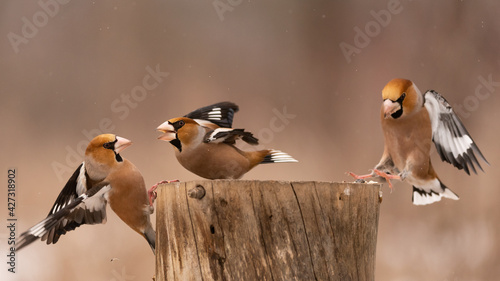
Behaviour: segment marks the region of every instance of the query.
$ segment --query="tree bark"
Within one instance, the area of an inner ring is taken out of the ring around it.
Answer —
[[[376,241],[381,197],[379,184],[313,182],[249,181],[243,180],[196,181],[166,184],[158,187],[157,210],[156,265],[156,280],[369,280],[374,280]]]

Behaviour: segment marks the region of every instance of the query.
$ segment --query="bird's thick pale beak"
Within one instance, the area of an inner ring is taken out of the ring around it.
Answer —
[[[393,102],[393,101],[389,99],[385,99],[383,103],[384,111],[384,118],[387,118],[397,111],[401,109],[401,105],[397,102]]]
[[[157,128],[157,130],[163,133],[163,134],[158,137],[159,140],[170,141],[174,139],[176,139],[176,135],[175,128],[167,121],[166,121]]]
[[[133,143],[129,140],[118,136],[116,136],[116,140],[117,140],[114,146],[114,149],[115,153],[119,154],[119,153],[132,144]]]

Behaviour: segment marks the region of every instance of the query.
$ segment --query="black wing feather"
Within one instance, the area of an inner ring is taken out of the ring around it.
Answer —
[[[239,108],[236,104],[229,102],[221,102],[215,104],[203,107],[196,110],[185,115],[184,117],[195,119],[207,120],[221,127],[226,128],[231,128],[235,112],[238,112]]]
[[[78,179],[79,176],[84,164],[83,163],[79,165],[79,166],[75,171],[59,194],[48,215],[54,214],[55,213],[57,208],[61,206],[64,206],[70,203],[78,197],[79,195],[76,190],[77,189]]]
[[[252,133],[244,131],[244,129],[216,129],[210,131],[205,135],[204,142],[207,143],[214,142],[218,143],[235,144],[236,140],[240,138],[249,144],[254,145],[258,145],[258,139],[254,137]]]
[[[96,224],[105,222],[106,218],[106,203],[105,198],[93,197],[95,195],[105,187],[110,185],[109,183],[102,181],[78,196],[77,193],[78,182],[85,184],[88,182],[86,173],[80,173],[81,169],[84,169],[84,163],[74,173],[59,195],[48,216],[43,220],[20,235],[15,244],[18,251],[40,238],[48,244],[56,243],[62,235],[84,224]],[[91,204],[94,209],[90,209],[87,204]],[[79,179],[82,175],[86,180]],[[97,200],[97,206],[95,201],[91,203],[92,200]]]
[[[469,175],[471,170],[477,174],[476,166],[483,170],[477,158],[482,159],[485,163],[489,164],[479,149],[467,130],[446,99],[432,89],[425,93],[425,106],[428,111],[432,126],[432,139],[442,160],[454,165],[458,169],[462,169]]]

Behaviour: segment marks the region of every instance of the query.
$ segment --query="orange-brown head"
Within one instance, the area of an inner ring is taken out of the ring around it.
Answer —
[[[88,145],[85,154],[85,158],[86,168],[89,174],[96,173],[90,176],[94,179],[101,179],[105,178],[111,168],[118,163],[123,161],[123,158],[118,154],[133,143],[129,140],[112,134],[103,134],[95,137]]]
[[[181,117],[177,118],[174,118],[167,121],[160,125],[157,130],[164,133],[157,138],[161,140],[168,141],[173,145],[181,152],[183,145],[188,145],[192,142],[199,137],[200,124],[194,120],[186,117]]]
[[[384,101],[382,107],[383,117],[397,119],[411,114],[418,106],[423,104],[423,98],[421,93],[411,80],[397,78],[388,82],[382,91],[382,97]]]

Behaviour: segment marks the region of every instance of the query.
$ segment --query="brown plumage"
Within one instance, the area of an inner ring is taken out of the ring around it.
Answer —
[[[160,125],[157,129],[163,133],[158,139],[168,141],[174,146],[176,157],[181,165],[190,171],[204,178],[211,179],[239,179],[246,173],[260,163],[287,162],[298,162],[290,156],[282,152],[268,149],[256,151],[243,151],[233,145],[240,139],[252,145],[258,144],[258,140],[249,132],[239,129],[231,129],[233,114],[239,110],[236,105],[228,102],[224,102],[202,108],[192,112],[185,116],[171,119]]]
[[[137,168],[129,161],[121,157],[120,152],[132,144],[129,140],[110,134],[104,134],[96,137],[90,142],[86,150],[84,162],[79,166],[60,193],[46,219],[28,230],[22,234],[16,244],[18,250],[28,245],[39,238],[46,240],[48,244],[56,243],[60,236],[84,224],[98,224],[106,222],[106,206],[108,202],[111,208],[127,225],[146,239],[154,253],[155,243],[155,233],[150,221],[150,215],[153,210],[148,203],[148,198],[143,177]]]
[[[390,179],[400,179],[413,185],[413,203],[419,205],[429,204],[438,201],[443,197],[457,200],[458,196],[445,186],[438,177],[432,165],[430,158],[431,143],[434,142],[442,159],[469,173],[469,168],[476,172],[475,165],[482,169],[477,159],[479,157],[487,162],[461,122],[444,98],[436,92],[431,90],[422,95],[418,88],[410,80],[402,79],[393,79],[382,90],[383,103],[381,109],[381,123],[385,140],[384,151],[381,159],[371,174],[360,176],[350,173],[354,177],[360,179],[376,176],[384,177],[390,183]]]

